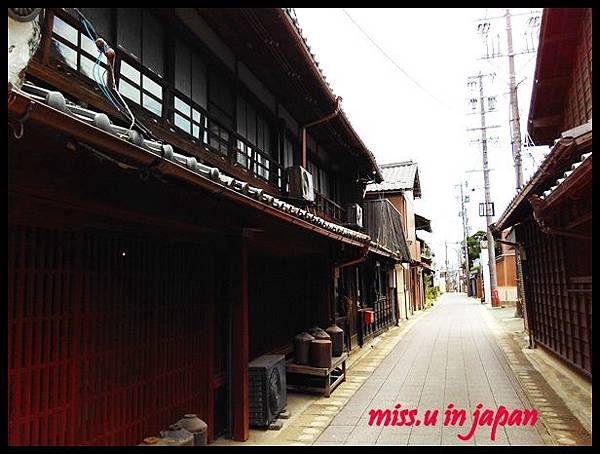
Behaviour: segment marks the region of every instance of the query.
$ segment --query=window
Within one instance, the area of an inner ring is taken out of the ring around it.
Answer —
[[[197,105],[207,110],[207,72],[206,65],[201,61],[200,57],[185,44],[181,40],[177,39],[175,45],[175,70],[174,85],[176,90]]]
[[[137,8],[118,8],[117,13],[117,45],[124,55],[120,60],[119,81],[119,92],[124,96],[159,117],[162,116],[163,83],[164,71],[164,54],[165,40],[163,28],[159,21],[146,10]]]
[[[107,65],[105,56],[101,55],[94,42],[83,32],[69,22],[66,16],[63,18],[55,14],[53,21],[53,29],[51,50],[51,54],[54,59],[75,70],[80,72],[90,79],[95,79],[94,68],[97,61],[101,67],[100,74],[103,75]],[[110,29],[111,17],[110,10],[105,8],[95,10],[95,15],[88,17],[89,11],[84,10],[83,12],[93,25],[97,32],[108,41],[110,41]]]
[[[206,66],[195,52],[180,39],[175,40],[175,61],[174,84],[175,91],[174,100],[173,121],[175,126],[196,138],[201,140],[205,144],[210,144],[208,129],[208,121],[205,111],[207,107],[207,73]],[[228,134],[224,143],[219,142],[220,134],[215,138],[211,133],[213,147],[223,155],[227,155]]]
[[[176,96],[174,98],[174,125],[185,132],[202,141],[203,143],[208,144],[207,119],[206,115],[185,101]]]
[[[240,136],[247,140],[237,140],[237,162],[242,165],[251,170],[260,177],[269,181],[270,171],[270,160],[268,156],[271,154],[271,129],[269,124],[264,117],[259,114],[250,103],[243,98],[238,96],[237,101],[237,131]]]

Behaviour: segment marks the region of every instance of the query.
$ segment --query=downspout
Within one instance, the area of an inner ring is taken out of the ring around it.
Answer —
[[[341,106],[340,106],[342,98],[338,96],[336,99],[336,108],[334,112],[320,119],[302,126],[302,167],[307,168],[307,152],[306,148],[307,144],[307,129],[318,124],[325,122],[337,116],[341,110]]]

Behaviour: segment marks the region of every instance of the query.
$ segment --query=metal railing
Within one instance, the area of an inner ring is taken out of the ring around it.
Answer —
[[[318,214],[324,215],[330,219],[337,222],[343,222],[345,217],[345,209],[327,197],[323,194],[315,190],[315,207]]]

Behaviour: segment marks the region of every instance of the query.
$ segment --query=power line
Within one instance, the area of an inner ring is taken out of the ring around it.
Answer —
[[[422,85],[405,70],[390,56],[386,53],[384,49],[375,41],[371,37],[354,19],[346,10],[347,9],[341,8],[344,13],[351,21],[362,33],[386,58],[399,70],[411,81],[423,91],[436,101],[442,105],[446,108],[453,111],[454,109],[442,101],[433,94]]]

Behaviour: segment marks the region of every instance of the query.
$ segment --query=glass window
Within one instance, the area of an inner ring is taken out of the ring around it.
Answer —
[[[293,166],[294,147],[293,143],[286,134],[283,141],[283,167],[285,168]]]
[[[119,79],[119,91],[122,95],[139,104],[140,104],[140,90],[127,82],[123,79]]]
[[[55,16],[53,26],[53,32],[57,35],[65,39],[75,45],[79,44],[78,43],[78,30],[57,16]]]
[[[161,99],[162,99],[162,86],[161,86],[148,77],[144,75],[143,78],[143,86],[144,90],[155,96],[156,98]]]
[[[107,67],[107,61],[105,56],[100,54],[97,48],[94,41],[83,32],[66,21],[67,15],[63,19],[58,14],[54,16],[51,52],[52,57],[90,78],[94,78],[96,61],[100,55],[100,72],[102,75]],[[64,9],[60,14],[71,14],[76,21],[79,16]],[[110,15],[107,16],[108,23],[110,23]],[[88,17],[88,20],[93,20]]]
[[[162,114],[162,103],[151,96],[145,93],[143,95],[143,101],[142,106],[151,112],[160,117]]]
[[[177,113],[175,113],[174,121],[176,126],[181,129],[188,133],[190,133],[190,125],[191,125],[190,121],[186,119],[182,116]]]
[[[140,84],[140,72],[124,60],[121,60],[120,70],[120,74],[128,79],[138,85]]]
[[[52,50],[51,52],[53,57],[74,69],[77,70],[77,52],[73,49],[67,46],[61,42],[53,38],[52,43]]]
[[[175,95],[174,99],[174,103],[175,109],[182,113],[188,117],[190,116],[190,109],[191,109],[189,105],[177,97]]]

